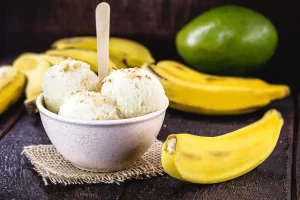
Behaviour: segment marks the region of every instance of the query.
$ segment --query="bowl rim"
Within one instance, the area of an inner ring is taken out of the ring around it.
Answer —
[[[132,118],[125,119],[111,120],[84,120],[72,119],[61,116],[46,109],[42,103],[43,97],[43,93],[41,93],[38,97],[36,101],[36,104],[38,109],[40,113],[49,117],[56,120],[68,123],[78,124],[85,125],[110,125],[129,124],[139,122],[140,122],[154,118],[160,115],[165,112],[169,105],[169,101],[167,97],[168,96],[165,96],[166,102],[165,106],[161,109],[157,111],[141,116]]]

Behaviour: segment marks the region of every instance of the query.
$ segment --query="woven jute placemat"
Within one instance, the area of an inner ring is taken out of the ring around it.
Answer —
[[[96,183],[118,183],[126,181],[124,180],[137,179],[143,179],[165,174],[161,164],[161,154],[162,142],[156,140],[154,143],[142,157],[142,158],[126,169],[121,171],[104,173],[97,172],[93,172],[82,170],[75,167],[69,162],[63,158],[61,154],[59,154],[53,145],[47,145],[25,146],[23,152],[31,162],[34,168],[43,179],[45,185],[49,185],[49,181],[54,184],[59,184],[68,185],[73,184]]]

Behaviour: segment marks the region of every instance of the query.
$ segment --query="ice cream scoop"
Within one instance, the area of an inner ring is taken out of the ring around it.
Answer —
[[[139,159],[144,154],[154,141],[161,128],[168,105],[168,100],[165,96],[164,106],[163,108],[155,112],[142,116],[128,119],[110,120],[80,120],[67,118],[49,111],[45,107],[43,99],[43,93],[37,99],[37,105],[43,125],[48,136],[52,143],[61,155],[75,166],[79,168],[91,171],[106,172],[121,170],[129,166]]]
[[[100,90],[100,84],[97,75],[90,70],[90,66],[86,63],[79,61],[68,59],[52,67],[45,73],[42,88],[44,95],[44,99],[47,109],[54,113],[58,113],[60,107],[69,96],[83,90],[98,91]]]
[[[58,114],[65,117],[72,119],[87,120],[112,120],[119,119],[119,113],[115,105],[114,106],[115,102],[109,97],[105,96],[98,92],[86,91],[82,91],[72,95],[66,99],[63,105],[61,106]]]
[[[102,85],[101,93],[107,96],[109,96],[116,101],[116,104],[122,118],[129,118],[141,116],[161,109],[165,106],[165,102],[166,96],[163,87],[157,78],[148,72],[148,71],[137,68],[128,68],[114,71],[102,81],[103,87]]]

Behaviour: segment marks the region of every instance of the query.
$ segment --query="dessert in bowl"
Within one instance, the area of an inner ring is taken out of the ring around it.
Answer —
[[[159,81],[152,75],[144,70],[136,69],[126,69],[114,71],[98,85],[96,80],[90,72],[89,68],[86,63],[72,60],[67,60],[55,66],[54,66],[45,74],[43,86],[43,92],[38,98],[36,103],[39,110],[41,119],[46,132],[52,143],[65,159],[69,161],[76,167],[87,170],[104,172],[121,170],[132,164],[140,158],[148,149],[155,140],[161,128],[169,102]]]

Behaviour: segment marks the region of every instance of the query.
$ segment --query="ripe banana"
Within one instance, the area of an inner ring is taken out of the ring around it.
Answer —
[[[110,60],[114,63],[117,69],[128,68],[131,66],[128,66],[126,62],[123,60],[123,61],[115,57],[111,56],[110,55]]]
[[[0,67],[0,115],[4,112],[13,104],[19,100],[23,93],[23,89],[25,85],[25,79],[26,81],[24,74],[15,69],[10,66],[4,66]]]
[[[74,48],[85,49],[90,50],[97,51],[97,41],[96,37],[90,36],[86,36],[82,37],[78,37],[66,38],[60,39],[54,42],[51,46],[52,48],[59,49],[65,49]]]
[[[236,78],[231,79],[227,77],[221,78],[225,80],[219,80],[214,83],[208,79],[197,82],[193,81],[193,82],[188,79],[189,75],[182,73],[183,78],[178,75],[176,76],[170,72],[163,68],[155,65],[143,65],[142,68],[147,70],[154,74],[160,81],[164,87],[167,96],[168,96],[170,103],[170,107],[176,109],[187,112],[204,114],[209,115],[227,115],[240,114],[252,112],[268,104],[273,100],[283,98],[289,94],[289,90],[288,86],[282,85],[275,85],[269,84],[255,80],[248,80],[250,82],[255,84],[247,84],[247,80]],[[238,84],[239,80],[242,84]]]
[[[49,62],[51,66],[55,65],[67,59],[67,58],[62,56],[58,56],[50,55],[52,56],[45,54],[39,54],[40,57],[45,60]]]
[[[71,58],[85,62],[89,64],[91,68],[91,70],[95,72],[96,73],[98,72],[97,55],[98,54],[94,51],[82,49],[55,49],[46,51],[47,56],[48,55],[55,56],[63,56],[67,58],[69,57]],[[112,69],[117,69],[116,65],[110,60],[109,61],[109,71],[114,70]]]
[[[189,182],[205,184],[209,184],[227,181],[245,174],[261,164],[272,152],[275,147],[280,134],[280,132],[284,122],[279,112],[275,110],[269,110],[259,121],[233,132],[223,135],[215,137],[206,137],[187,134],[177,134],[169,135],[162,148],[162,165],[166,173],[173,177]]]
[[[128,66],[133,67],[140,67],[145,63],[146,63],[150,64],[155,62],[155,61],[150,52],[146,47],[138,43],[131,40],[124,39],[118,38],[110,38],[109,45],[109,54],[114,57],[118,58],[126,63],[127,63]]]
[[[30,53],[26,53],[21,55],[13,62],[13,68],[14,68],[25,74],[27,78],[27,84],[25,92],[26,94],[26,99],[24,103],[27,111],[30,114],[37,112],[35,101],[38,96],[42,91],[42,88],[41,88],[43,80],[44,74],[51,66],[51,64],[46,60],[42,58],[39,54]]]
[[[262,80],[255,78],[241,78],[237,77],[221,76],[210,75],[196,71],[178,62],[169,60],[164,60],[157,63],[156,66],[160,68],[170,74],[179,79],[195,83],[203,84],[208,83],[213,85],[230,86],[235,86],[256,87],[260,88],[265,87],[269,87],[269,84]]]
[[[131,67],[141,67],[145,63],[151,64],[155,62],[150,52],[146,47],[141,44],[131,40],[113,37],[111,37],[109,43],[109,54],[112,61],[117,59],[116,64],[118,68],[118,69],[130,66]],[[97,50],[96,37],[91,37],[88,36],[84,37],[80,37],[66,38],[58,40],[52,44],[52,48],[59,49],[69,49],[76,48],[90,50],[95,51]],[[71,57],[73,56],[67,55]]]

